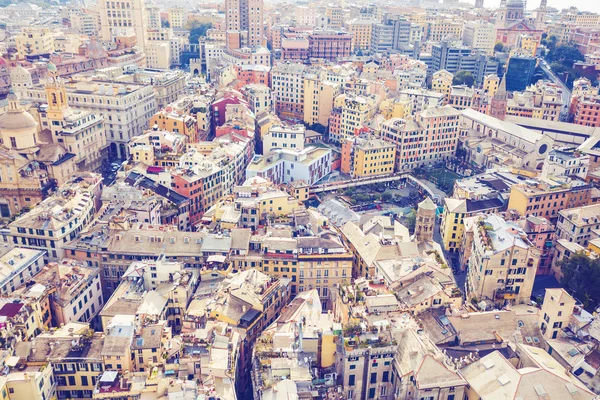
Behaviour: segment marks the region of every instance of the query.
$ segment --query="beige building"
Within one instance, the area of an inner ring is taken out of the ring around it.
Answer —
[[[99,0],[98,5],[101,25],[100,33],[103,40],[110,41],[114,40],[117,36],[123,36],[124,34],[136,36],[137,41],[137,45],[144,49],[146,44],[147,19],[146,14],[146,7],[144,2],[140,0],[127,0],[119,2],[115,2],[107,0]]]
[[[555,339],[559,337],[559,333],[565,328],[568,327],[570,319],[573,313],[576,303],[575,299],[571,296],[563,289],[547,288],[541,309],[540,318],[540,329],[545,339]]]
[[[465,223],[472,231],[472,235],[464,235],[473,242],[465,241],[462,246],[471,248],[466,286],[468,299],[476,301],[483,308],[493,307],[498,304],[519,304],[529,301],[535,277],[540,255],[539,251],[529,240],[524,232],[517,224],[505,221],[502,217],[496,214],[474,217],[474,223]]]
[[[74,109],[69,106],[65,87],[54,65],[50,63],[48,67],[48,77],[46,87],[46,93],[47,107],[41,107],[40,116],[42,120],[42,125],[51,132],[53,142],[65,147],[69,152],[74,154],[77,167],[80,171],[100,171],[108,153],[105,125],[104,117],[94,112]]]
[[[475,50],[480,50],[489,55],[493,55],[496,41],[496,30],[494,25],[488,22],[482,21],[464,21],[462,36],[463,44]]]
[[[362,19],[355,19],[347,22],[347,27],[348,31],[352,34],[352,44],[354,52],[366,52],[370,51],[371,47],[372,28],[374,21],[370,20]]]
[[[172,7],[174,8],[169,8],[168,13],[168,21],[170,25],[170,28],[184,28],[187,21],[187,17],[188,13],[184,8],[178,7]]]
[[[598,235],[598,229],[600,229],[600,203],[592,205],[574,208],[563,209],[559,211],[557,226],[557,238],[566,240],[587,247],[590,240],[595,239]]]
[[[433,74],[432,81],[432,90],[439,93],[444,94],[447,102],[450,95],[452,89],[453,83],[453,79],[454,75],[446,70],[437,71]]]
[[[24,28],[22,32],[15,37],[16,46],[20,57],[42,55],[48,56],[55,51],[54,44],[54,34],[52,30],[48,28],[28,27],[30,28]]]
[[[341,84],[327,80],[322,74],[314,73],[309,73],[304,76],[304,104],[303,108],[304,116],[304,123],[309,125],[318,124],[324,127],[328,125],[328,121],[333,107],[335,97],[341,93]]]

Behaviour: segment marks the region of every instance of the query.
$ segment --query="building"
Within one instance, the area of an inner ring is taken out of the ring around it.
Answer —
[[[575,299],[571,296],[563,289],[547,288],[541,308],[540,319],[540,330],[546,339],[556,339],[563,328],[568,327],[572,315],[575,308],[576,303]]]
[[[86,265],[82,262],[67,259],[63,259],[58,263],[50,263],[32,278],[33,281],[42,286],[49,296],[52,319],[52,326],[59,327],[74,322],[91,323],[102,308],[104,304],[100,282],[100,274],[98,269]]]
[[[444,199],[444,210],[440,226],[440,231],[445,251],[452,253],[457,253],[461,251],[461,245],[465,231],[464,219],[479,214],[486,214],[495,213],[501,211],[505,205],[503,201],[497,197],[477,199],[459,198],[450,198],[448,197]]]
[[[258,176],[264,178],[277,184],[288,183],[297,180],[303,180],[312,186],[326,176],[331,173],[332,167],[333,155],[331,149],[327,148],[320,148],[309,146],[300,151],[277,149],[268,154],[262,156],[256,155],[246,169],[246,178],[249,179]]]
[[[404,171],[428,164],[432,164],[451,157],[455,152],[458,141],[458,136],[460,112],[449,106],[442,107],[431,107],[417,114],[413,120],[406,120],[395,118],[389,119],[383,123],[381,136],[386,140],[396,144],[396,171]]]
[[[342,140],[342,159],[341,172],[348,174],[354,178],[360,178],[381,175],[385,175],[393,173],[395,169],[396,147],[394,143],[389,142],[369,136],[365,137],[349,137]]]
[[[356,136],[367,122],[368,118],[374,115],[378,99],[375,95],[357,95],[352,93],[348,94],[344,93],[336,97],[334,104],[334,112],[339,112],[339,130],[334,127],[330,126],[329,133],[329,140],[335,143],[341,143],[341,139],[350,138]]]
[[[474,299],[484,310],[499,304],[518,304],[526,302],[530,299],[540,255],[538,249],[530,242],[525,233],[517,224],[505,220],[497,214],[492,214],[487,216],[473,217],[473,223],[469,225],[472,235],[471,244],[467,241],[464,245],[471,249],[466,287],[468,299]]]
[[[44,252],[39,250],[16,247],[9,250],[0,256],[0,268],[1,274],[0,279],[0,292],[5,296],[15,291],[15,289],[29,282],[32,277],[39,272],[44,265],[44,259],[43,261]]]
[[[480,399],[513,398],[529,398],[544,397],[550,400],[557,400],[572,397],[583,399],[593,399],[594,395],[574,376],[564,371],[564,368],[543,350],[532,346],[520,344],[520,354],[527,352],[531,356],[537,358],[539,362],[522,365],[521,361],[517,368],[499,351],[495,351],[468,365],[460,370],[460,374],[469,383],[465,398],[469,400]],[[522,357],[526,360],[530,357]]]
[[[557,234],[557,238],[567,240],[570,242],[576,243],[586,248],[590,241],[598,236],[598,229],[600,229],[600,204],[594,204],[581,207],[576,207],[558,210]]]
[[[321,73],[308,73],[304,75],[304,103],[303,107],[304,115],[304,123],[310,125],[318,124],[324,127],[328,125],[329,117],[333,109],[335,99],[341,92],[343,86],[339,83],[330,81]]]
[[[108,148],[104,118],[100,114],[87,110],[79,110],[71,108],[68,103],[66,89],[53,64],[49,62],[47,75],[46,94],[47,105],[40,107],[40,116],[43,126],[50,131],[53,141],[67,148],[69,152],[75,155],[74,161],[80,171],[87,171],[98,172],[107,164],[105,160],[108,154]]]
[[[102,40],[109,41],[115,41],[116,37],[127,35],[133,35],[136,39],[136,43],[142,50],[145,49],[147,33],[147,26],[148,20],[146,16],[146,6],[144,2],[140,0],[128,0],[123,2],[117,3],[106,0],[101,0],[98,4],[100,19],[100,33]]]
[[[49,55],[55,51],[54,46],[54,36],[49,28],[29,27],[24,29],[21,33],[15,36],[15,41],[18,53],[22,59],[28,57],[42,56],[49,57]]]
[[[102,186],[102,179],[98,174],[84,173],[75,177],[60,188],[57,192],[40,203],[27,213],[21,215],[9,224],[11,240],[15,245],[45,251],[45,258],[56,261],[60,260],[65,256],[63,247],[67,241],[72,240],[92,221],[96,211]]]
[[[297,151],[304,150],[305,142],[306,128],[302,125],[298,124],[298,125],[289,126],[277,125],[272,125],[262,139],[263,147],[263,154],[268,154],[277,149],[289,149]]]
[[[352,50],[352,36],[349,34],[344,32],[326,31],[314,31],[313,33],[308,35],[309,48],[309,57],[315,59],[320,59],[332,61],[335,61],[349,57]]]
[[[596,127],[600,126],[600,119],[596,114],[600,108],[600,96],[582,96],[576,103],[574,112],[575,114],[573,123],[581,125],[588,126]]]
[[[508,210],[514,210],[522,216],[542,216],[552,220],[558,217],[559,211],[589,205],[591,202],[590,194],[592,189],[590,185],[584,182],[577,180],[573,180],[569,183],[556,179],[543,181],[532,180],[512,186],[508,206]]]
[[[558,148],[550,151],[543,165],[541,175],[539,175],[543,178],[560,177],[566,177],[575,176],[583,180],[586,180],[589,170],[589,156],[572,148]]]
[[[506,90],[511,91],[523,91],[531,84],[535,70],[537,62],[536,58],[528,56],[512,56],[509,60],[508,65],[504,79],[506,80]]]
[[[265,40],[264,35],[263,1],[259,0],[239,1],[241,0],[228,0],[225,5],[226,13],[225,23],[227,48],[232,49],[240,49],[246,47],[254,47],[263,46]]]
[[[275,110],[277,114],[283,117],[302,119],[304,115],[304,78],[305,66],[301,64],[281,63],[272,68],[271,74],[271,89],[273,94],[275,106]]]
[[[372,32],[374,21],[367,19],[353,19],[347,23],[347,28],[350,34],[352,34],[352,48],[353,52],[357,53],[362,52],[368,52],[371,48],[371,44]]]
[[[125,159],[127,155],[127,144],[132,137],[143,133],[148,125],[148,121],[156,111],[156,97],[152,86],[132,83],[126,83],[111,81],[95,80],[83,81],[65,82],[63,87],[66,91],[66,104],[74,108],[103,115],[106,139],[109,144],[109,151],[110,157]],[[35,102],[46,98],[45,87],[38,84],[25,91],[24,99]]]
[[[495,41],[496,38],[494,25],[488,22],[480,21],[465,21],[462,32],[462,39],[464,44],[475,50],[481,50],[487,54],[492,55],[494,51]]]

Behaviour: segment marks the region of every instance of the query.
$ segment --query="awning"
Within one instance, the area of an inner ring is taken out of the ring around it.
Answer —
[[[225,263],[226,261],[226,257],[222,255],[212,255],[207,258],[207,262],[214,262]]]

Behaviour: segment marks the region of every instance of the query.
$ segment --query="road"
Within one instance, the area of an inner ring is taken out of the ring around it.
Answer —
[[[548,63],[544,59],[540,59],[540,63],[539,64],[542,69],[549,78],[555,83],[562,87],[562,98],[563,108],[562,112],[567,113],[570,101],[571,92],[564,82],[556,76],[550,68]]]

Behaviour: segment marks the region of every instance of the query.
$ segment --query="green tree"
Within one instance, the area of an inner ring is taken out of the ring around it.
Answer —
[[[392,198],[393,196],[391,192],[387,191],[385,191],[381,196],[381,201],[385,202],[389,202]]]
[[[494,49],[495,52],[503,52],[504,50],[504,45],[500,42],[499,42],[495,44]]]
[[[581,252],[572,255],[569,259],[560,263],[561,270],[563,274],[561,282],[564,286],[565,290],[581,301],[586,309],[595,310],[600,304],[600,292],[597,287],[600,287],[600,259],[592,259]]]
[[[454,75],[452,83],[454,85],[465,85],[469,87],[472,87],[475,82],[475,78],[474,78],[472,73],[468,71],[459,71]]]
[[[416,210],[414,209],[412,209],[410,213],[405,216],[406,220],[407,228],[408,228],[410,232],[414,232],[414,231],[416,224]]]
[[[549,52],[548,57],[550,61],[559,63],[563,64],[566,68],[572,68],[573,64],[577,61],[584,61],[585,59],[584,55],[574,46],[570,45],[560,45],[553,50]]]
[[[212,23],[202,23],[196,20],[190,20],[187,25],[190,30],[189,40],[191,44],[195,44],[199,43],[200,37],[206,36],[206,32],[213,27]]]

